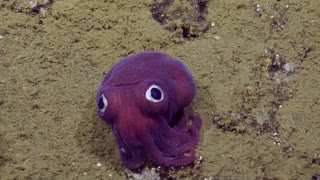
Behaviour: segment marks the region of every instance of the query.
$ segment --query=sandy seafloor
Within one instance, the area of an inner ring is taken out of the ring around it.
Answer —
[[[16,5],[28,6],[28,1],[1,0],[0,6],[0,179],[114,179],[141,178],[150,179],[150,175],[166,179],[320,179],[320,9],[320,0],[276,0],[264,1],[212,0],[208,2],[206,19],[212,27],[201,36],[193,39],[185,39],[178,36],[176,32],[170,32],[153,19],[150,10],[153,1],[140,0],[136,1],[87,1],[83,0],[55,1],[44,14],[31,15],[26,13],[16,13]],[[96,113],[95,94],[105,72],[122,57],[144,50],[161,50],[183,61],[194,75],[198,89],[197,94],[191,109],[202,117],[203,122],[196,160],[193,165],[175,169],[154,169],[154,175],[150,164],[143,172],[145,176],[134,174],[123,167],[120,161],[115,140],[107,124],[100,120]],[[291,65],[293,72],[289,73],[280,67],[271,79],[268,70],[270,63],[266,52],[267,48],[272,48]],[[260,4],[263,11],[257,12],[254,4]],[[212,121],[220,118],[220,126]],[[270,128],[265,128],[264,123],[269,124]]]

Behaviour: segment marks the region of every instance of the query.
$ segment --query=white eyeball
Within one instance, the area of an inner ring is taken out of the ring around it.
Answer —
[[[156,85],[151,85],[147,90],[145,95],[147,100],[151,101],[152,102],[161,102],[163,99],[164,98],[163,93],[160,87]]]
[[[108,103],[108,102],[105,96],[104,95],[103,93],[100,97],[97,106],[98,104],[99,111],[103,113],[103,111],[104,113],[107,107]]]

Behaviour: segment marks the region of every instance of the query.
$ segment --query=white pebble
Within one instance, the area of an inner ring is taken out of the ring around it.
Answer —
[[[97,167],[101,167],[102,165],[99,161],[97,164]]]
[[[47,14],[46,13],[46,9],[41,7],[40,9],[40,13],[43,15]]]
[[[29,2],[31,10],[32,9],[36,7],[37,6],[37,2],[32,0],[30,1]]]
[[[220,37],[218,36],[214,36],[214,39],[219,40],[220,40]]]
[[[288,72],[294,72],[294,70],[296,66],[294,63],[295,62],[289,62],[285,64],[282,66],[282,69]]]
[[[282,69],[286,71],[287,72],[292,73],[290,72],[294,72],[295,66],[296,65],[292,62],[291,62],[284,64],[282,67]]]

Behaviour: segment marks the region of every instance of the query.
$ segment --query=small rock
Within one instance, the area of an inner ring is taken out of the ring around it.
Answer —
[[[295,63],[291,62],[284,64],[282,67],[283,70],[289,73],[295,72],[294,71],[296,66]]]

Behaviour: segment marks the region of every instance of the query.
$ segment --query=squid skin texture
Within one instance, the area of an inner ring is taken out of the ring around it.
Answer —
[[[195,82],[188,68],[180,61],[164,53],[156,51],[144,51],[124,58],[117,62],[109,71],[105,76],[99,88],[96,96],[96,100],[98,108],[98,114],[102,120],[106,121],[111,127],[117,142],[121,159],[125,167],[129,169],[137,169],[144,165],[148,159],[154,164],[168,167],[183,166],[192,163],[195,159],[196,148],[199,141],[199,133],[202,123],[201,118],[196,114],[185,115],[184,108],[190,104],[194,98],[196,93],[196,87]]]

